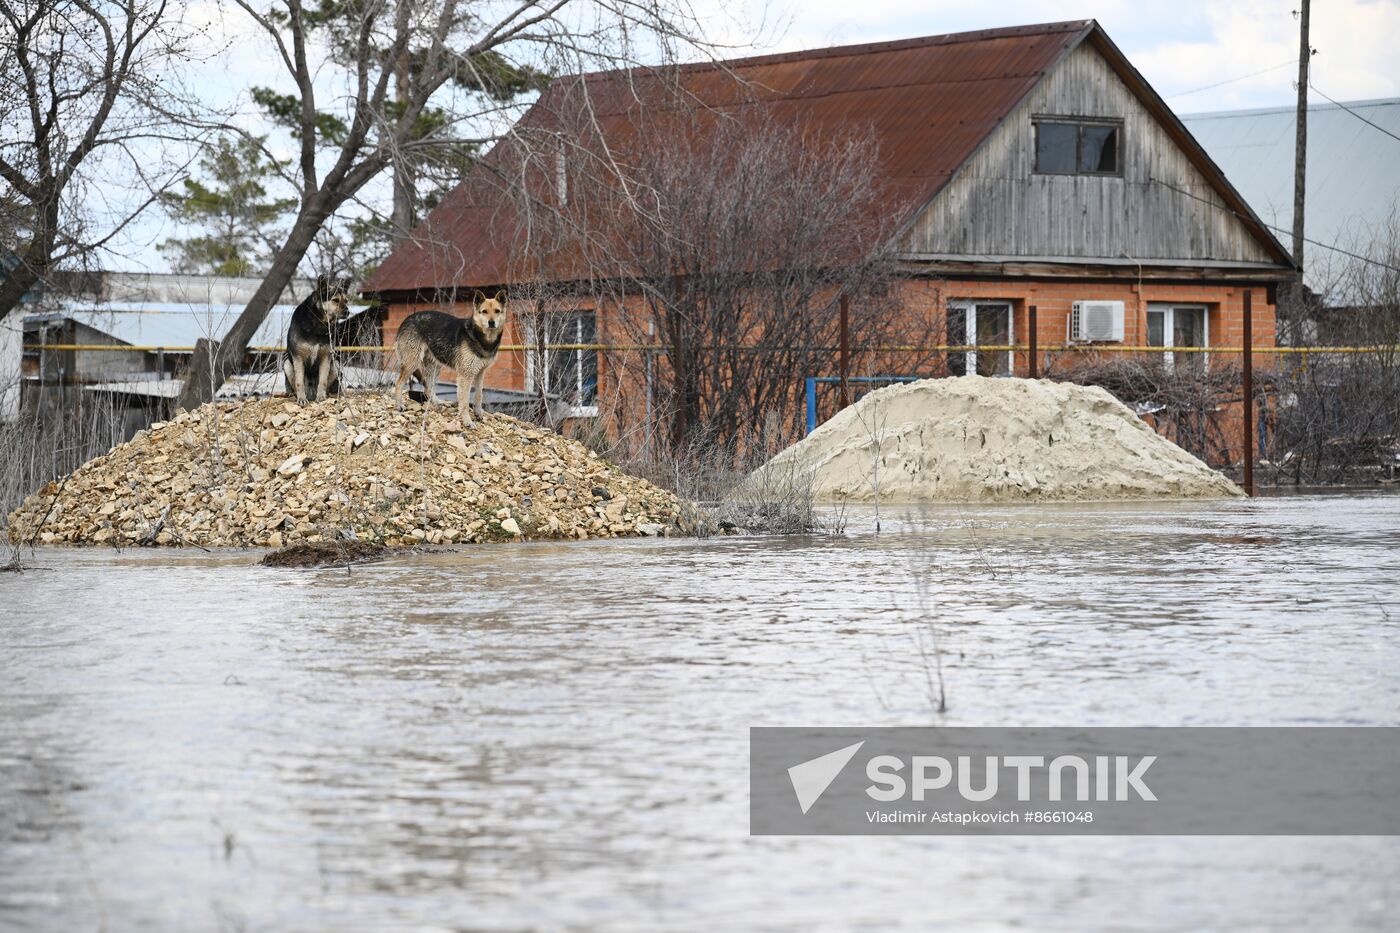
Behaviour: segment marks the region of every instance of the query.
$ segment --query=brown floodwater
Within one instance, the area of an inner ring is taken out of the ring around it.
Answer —
[[[823,838],[748,836],[748,728],[763,725],[1400,725],[1400,496],[1351,494],[1205,503],[884,509],[881,534],[869,509],[851,513],[844,536],[519,544],[410,555],[346,569],[280,570],[255,566],[260,552],[43,550],[26,560],[33,570],[0,579],[0,929],[750,929],[931,927],[1060,929],[1393,928],[1400,924],[1400,838],[1009,837]],[[931,651],[942,657],[948,712],[934,712]]]

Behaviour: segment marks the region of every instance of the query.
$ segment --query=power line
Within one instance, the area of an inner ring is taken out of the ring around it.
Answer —
[[[1291,59],[1273,66],[1248,74],[1193,89],[1169,95],[1162,99],[1169,100],[1190,95],[1234,83],[1264,74],[1293,64],[1295,60]]]
[[[1277,233],[1291,233],[1291,231],[1267,223],[1258,218],[1251,218],[1232,209],[1196,195],[1187,190],[1158,179],[1148,179],[1153,183],[1211,206],[1246,221],[1252,220]],[[1306,243],[1339,253],[1366,263],[1395,272],[1400,273],[1400,266],[1396,266],[1329,244],[1304,237]]]
[[[1373,122],[1345,105],[1331,98],[1309,81],[1309,87],[1325,99],[1358,119],[1397,141],[1400,141],[1400,135],[1395,134]]]

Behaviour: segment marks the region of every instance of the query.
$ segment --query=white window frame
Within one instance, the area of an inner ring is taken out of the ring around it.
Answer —
[[[590,313],[594,318],[594,337],[595,343],[597,338],[597,311],[588,307],[548,313],[574,315],[574,333],[571,338],[558,341],[558,343],[571,344],[583,343],[580,337],[581,320],[578,316]],[[568,417],[575,418],[597,417],[599,413],[597,401],[599,387],[595,385],[594,394],[595,403],[591,405],[570,405]],[[525,383],[527,393],[536,391],[536,368],[535,363],[537,350],[526,351],[526,364]],[[565,351],[551,350],[546,346],[546,352],[566,352],[579,354],[580,358],[575,369],[576,373],[575,398],[582,394],[583,369],[581,354],[595,351],[575,350]],[[528,341],[532,344],[536,344],[536,335],[533,327],[527,326]],[[551,390],[547,384],[545,388],[546,394]],[[548,374],[546,370],[545,377],[547,382]]]
[[[1201,311],[1202,320],[1202,347],[1210,347],[1209,306],[1201,303],[1183,303],[1149,302],[1147,306],[1147,319],[1143,322],[1148,329],[1144,334],[1144,345],[1150,340],[1150,314],[1163,313],[1163,358],[1165,368],[1170,371],[1174,368],[1175,354],[1169,351],[1174,347],[1173,341],[1175,329],[1174,324],[1175,312],[1179,310]],[[1201,354],[1203,368],[1208,368],[1210,354]]]
[[[988,306],[993,305],[1005,307],[1007,316],[1008,345],[1015,346],[1014,316],[1015,306],[1013,301],[1005,299],[976,300],[972,299],[960,299],[948,302],[948,309],[953,310],[961,310],[964,315],[966,331],[963,342],[965,346],[976,346],[976,309],[978,305]],[[972,375],[977,373],[977,350],[965,351],[965,374]],[[1014,351],[996,351],[1005,352],[1007,357],[1007,371],[1003,377],[1014,376]]]

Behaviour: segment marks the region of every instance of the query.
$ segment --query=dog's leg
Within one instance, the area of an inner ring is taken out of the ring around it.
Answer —
[[[404,407],[404,401],[405,387],[412,374],[412,368],[401,359],[399,364],[400,370],[395,386],[395,406],[397,411],[402,411]]]
[[[318,368],[315,401],[319,402],[326,399],[330,380],[332,361],[330,352],[328,348],[318,354]]]
[[[475,426],[471,415],[470,394],[472,379],[460,369],[457,372],[457,387],[459,416],[465,429],[470,429]]]
[[[304,405],[307,403],[305,370],[305,360],[298,354],[291,357],[291,364],[294,393],[298,404]]]
[[[437,404],[436,390],[440,371],[440,366],[432,359],[426,357],[419,370],[419,376],[424,388],[424,407],[430,407]]]
[[[484,421],[486,417],[483,406],[483,386],[486,370],[483,366],[476,374],[473,381],[475,394],[474,401],[474,410],[476,415]]]
[[[401,412],[404,407],[405,388],[422,361],[415,357],[410,348],[401,343],[396,345],[396,354],[398,358],[399,372],[395,387],[396,409]]]

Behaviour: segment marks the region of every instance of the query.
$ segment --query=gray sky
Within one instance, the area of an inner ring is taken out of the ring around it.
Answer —
[[[1168,3],[1118,2],[1111,0],[1002,0],[996,3],[971,4],[961,0],[789,0],[774,5],[769,19],[786,28],[773,45],[779,50],[800,49],[1062,20],[1096,18],[1139,70],[1178,112],[1288,105],[1294,101],[1298,44],[1297,0],[1176,0]],[[1400,96],[1400,0],[1322,0],[1312,8],[1313,85],[1338,100]],[[755,1],[744,5],[752,21],[763,5]],[[1196,90],[1225,81],[1230,83],[1204,90]]]
[[[696,13],[713,37],[728,42],[734,55],[816,48],[1061,20],[1097,18],[1124,53],[1179,113],[1289,105],[1294,102],[1298,37],[1297,0],[1175,0],[1169,3],[1126,2],[1122,0],[1005,0],[974,5],[956,0],[692,0]],[[1400,28],[1400,0],[1323,0],[1312,11],[1313,86],[1339,101],[1400,96],[1400,55],[1395,54]],[[214,0],[196,0],[186,6],[186,17],[209,28],[209,58],[184,78],[211,103],[243,116],[249,129],[266,132],[245,90],[280,76],[280,65],[235,6]],[[164,270],[167,266],[153,244],[177,232],[161,214],[153,211],[137,225],[108,264],[111,268]]]

